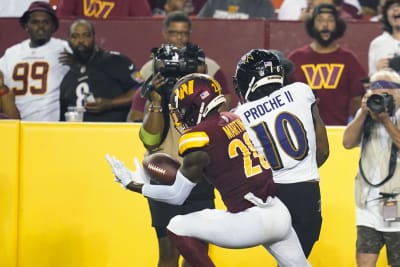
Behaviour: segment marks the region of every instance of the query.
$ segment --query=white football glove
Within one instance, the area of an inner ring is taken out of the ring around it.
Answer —
[[[149,183],[149,178],[140,165],[139,160],[139,159],[135,157],[134,160],[134,164],[136,169],[137,170],[133,171],[126,167],[124,163],[116,158],[117,157],[113,156],[106,154],[105,157],[112,169],[113,174],[115,175],[116,181],[117,182],[121,184],[125,189],[129,183],[133,182],[138,184],[142,184]]]

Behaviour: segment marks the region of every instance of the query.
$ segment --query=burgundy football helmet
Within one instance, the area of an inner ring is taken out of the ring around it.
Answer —
[[[176,128],[180,131],[198,124],[208,115],[210,111],[218,107],[226,101],[219,83],[209,75],[203,74],[196,73],[183,76],[175,85],[170,100],[170,112]]]

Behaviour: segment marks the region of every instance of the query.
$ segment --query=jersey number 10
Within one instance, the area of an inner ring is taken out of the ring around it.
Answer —
[[[306,131],[305,130],[303,124],[298,117],[290,113],[284,112],[277,116],[274,123],[275,132],[277,139],[273,136],[266,122],[262,122],[256,125],[251,127],[256,134],[259,141],[263,148],[265,154],[270,165],[273,170],[278,170],[284,168],[280,154],[278,149],[278,145],[286,155],[296,160],[300,161],[308,155],[309,147]]]

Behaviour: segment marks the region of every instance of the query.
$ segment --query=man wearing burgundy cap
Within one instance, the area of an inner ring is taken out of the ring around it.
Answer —
[[[7,49],[4,54],[0,59],[0,70],[4,75],[4,85],[14,92],[16,104],[21,116],[21,120],[30,121],[59,121],[59,103],[60,83],[69,68],[61,63],[64,58],[59,56],[61,53],[70,49],[66,41],[54,38],[52,36],[58,28],[59,24],[57,16],[55,12],[47,2],[36,1],[31,3],[27,11],[23,13],[19,20],[20,24],[28,34],[29,38]]]

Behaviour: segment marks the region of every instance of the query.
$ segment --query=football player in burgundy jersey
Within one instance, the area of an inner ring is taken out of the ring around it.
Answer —
[[[207,209],[173,217],[167,227],[170,238],[188,263],[193,267],[208,267],[215,266],[208,254],[206,243],[210,243],[227,248],[244,248],[262,245],[273,255],[281,267],[292,267],[310,266],[305,257],[296,234],[291,225],[290,215],[286,207],[275,195],[275,187],[269,166],[265,159],[256,152],[240,119],[232,113],[218,111],[218,107],[225,101],[220,85],[210,76],[203,74],[190,74],[183,77],[175,84],[170,103],[170,112],[176,126],[182,133],[179,143],[179,153],[183,158],[183,163],[177,173],[174,184],[170,186],[149,184],[139,165],[135,172],[128,171],[118,159],[109,160],[118,182],[132,191],[141,193],[147,197],[177,205],[183,203],[194,186],[206,178],[220,193],[227,210]]]

